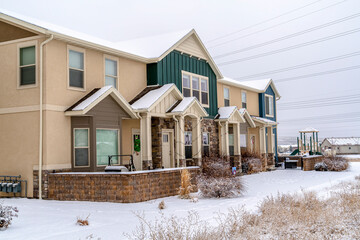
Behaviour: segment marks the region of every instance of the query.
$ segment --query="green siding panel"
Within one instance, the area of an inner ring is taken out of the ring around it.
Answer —
[[[182,70],[193,73],[205,76],[209,78],[209,103],[210,107],[205,109],[208,113],[210,117],[214,117],[217,113],[218,104],[217,103],[217,81],[215,73],[212,70],[210,66],[206,61],[191,57],[186,54],[182,54],[177,51],[173,51],[160,61],[160,62],[147,65],[147,85],[153,85],[157,84],[162,85],[170,83],[174,83],[182,93],[182,77],[181,72]]]

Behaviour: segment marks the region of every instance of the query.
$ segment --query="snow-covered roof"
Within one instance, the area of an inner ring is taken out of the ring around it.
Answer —
[[[344,145],[360,145],[360,137],[333,137],[329,138],[325,138],[324,141],[327,140],[331,145],[335,145],[339,146]]]
[[[254,119],[253,120],[260,122],[264,124],[273,125],[277,125],[278,123],[269,119],[255,116],[250,116]]]
[[[184,99],[170,112],[181,112],[185,111],[188,106],[194,101],[197,99],[194,97],[184,97]]]
[[[94,89],[81,99],[66,110],[65,113],[68,116],[73,116],[84,115],[100,102],[108,96],[111,96],[119,105],[124,111],[128,113],[130,117],[135,118],[137,118],[136,114],[133,111],[130,105],[129,104],[116,89],[111,86],[107,86],[100,88],[96,88]]]
[[[149,63],[160,61],[166,54],[174,49],[189,37],[194,35],[199,41],[201,46],[205,51],[210,65],[218,77],[223,77],[220,71],[194,29],[191,29],[147,37],[115,42],[103,39],[69,29],[58,25],[43,21],[0,8],[0,19],[4,19],[8,22],[12,22],[36,32],[47,35],[53,34],[55,38],[70,41],[74,41],[92,47],[100,48],[102,50],[107,51],[144,62]]]
[[[83,110],[100,97],[107,91],[113,87],[111,86],[106,86],[101,88],[89,97],[85,99],[85,100],[81,102],[72,109],[72,111],[81,111]]]
[[[146,109],[150,108],[153,104],[165,94],[171,87],[176,86],[173,84],[166,84],[162,86],[161,87],[150,91],[132,104],[131,107],[135,110],[139,110]]]
[[[177,42],[192,31],[192,29],[188,29],[186,30],[180,31],[151,36],[123,41],[117,42],[116,45],[119,49],[123,49],[134,54],[148,58],[157,58],[169,49]]]
[[[218,110],[218,117],[216,118],[221,119],[226,119],[230,118],[232,114],[237,108],[236,106],[228,106],[226,107],[220,107]]]
[[[320,131],[312,127],[306,127],[306,128],[299,131],[301,133],[307,133],[318,132]]]
[[[275,86],[275,85],[272,79],[266,79],[247,81],[238,81],[234,79],[226,77],[221,78],[217,81],[223,83],[248,90],[253,91],[260,93],[261,93],[265,92],[270,85],[274,91],[277,98],[278,100],[281,97]]]

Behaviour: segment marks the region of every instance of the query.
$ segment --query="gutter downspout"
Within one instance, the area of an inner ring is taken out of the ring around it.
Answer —
[[[47,43],[54,39],[52,33],[50,37],[51,38],[49,38],[40,44],[40,70],[39,68],[40,74],[39,82],[40,96],[40,116],[39,127],[40,127],[39,134],[39,166],[38,170],[39,184],[39,199],[42,199],[42,173],[43,153],[42,155],[43,149],[43,46]]]

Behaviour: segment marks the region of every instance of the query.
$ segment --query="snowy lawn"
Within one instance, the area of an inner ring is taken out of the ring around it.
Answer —
[[[325,196],[331,187],[342,181],[351,180],[360,173],[360,163],[354,162],[350,164],[350,169],[344,172],[317,172],[313,171],[307,172],[293,169],[279,170],[271,172],[266,172],[242,177],[247,187],[247,191],[243,197],[224,199],[205,199],[199,198],[199,201],[194,203],[189,200],[182,200],[175,196],[139,203],[129,204],[94,202],[81,202],[20,199],[0,199],[6,205],[18,206],[19,212],[19,218],[15,218],[12,225],[5,231],[0,231],[0,239],[83,239],[92,234],[95,238],[108,239],[124,239],[123,232],[131,233],[140,222],[133,212],[143,213],[147,219],[155,219],[161,216],[158,205],[163,199],[167,208],[161,211],[167,216],[175,215],[179,217],[186,217],[189,211],[196,211],[202,219],[216,224],[215,218],[219,212],[226,213],[230,207],[236,208],[243,205],[247,210],[256,211],[259,202],[267,196],[282,193],[293,193],[303,190],[314,190]],[[90,214],[89,220],[90,226],[79,226],[75,224],[78,216],[85,218]]]

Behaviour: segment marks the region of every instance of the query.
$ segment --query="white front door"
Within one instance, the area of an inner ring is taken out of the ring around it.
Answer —
[[[141,153],[140,136],[140,129],[132,129],[132,152],[134,164],[137,171],[142,170]]]
[[[172,140],[172,136],[171,132],[167,132],[163,131],[162,134],[162,166],[165,168],[169,168],[173,167],[172,160],[172,146],[171,144]]]

